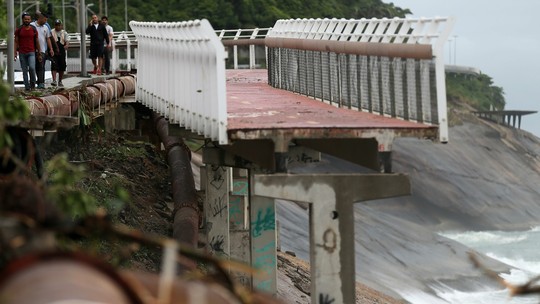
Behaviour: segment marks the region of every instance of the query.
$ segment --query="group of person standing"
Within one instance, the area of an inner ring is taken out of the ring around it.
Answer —
[[[94,68],[92,74],[101,75],[103,67],[105,68],[105,73],[110,75],[110,60],[113,41],[113,28],[108,23],[108,17],[105,16],[101,17],[101,23],[96,15],[92,15],[92,18],[85,32],[90,36],[90,55]]]
[[[47,21],[49,16],[45,13],[37,12],[35,22],[29,13],[23,12],[21,17],[22,21],[22,25],[15,30],[14,36],[15,60],[19,59],[23,75],[25,90],[29,91],[36,88],[41,89],[45,89],[45,64],[47,59],[51,61],[52,82],[51,86],[64,87],[62,82],[66,69],[66,54],[69,47],[69,42],[70,38],[68,34],[63,28],[63,24],[60,19],[56,19],[54,23],[54,29],[51,29]],[[113,28],[108,23],[108,18],[103,16],[100,23],[97,16],[93,15],[90,23],[86,30],[86,34],[90,34],[90,54],[94,67],[93,74],[102,75],[102,68],[104,62],[105,73],[110,75],[110,53],[112,49]]]

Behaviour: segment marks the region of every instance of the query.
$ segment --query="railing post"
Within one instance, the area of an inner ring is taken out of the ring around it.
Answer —
[[[238,69],[238,49],[237,45],[234,45],[233,48],[234,65],[233,67],[234,69]],[[236,34],[235,35],[234,40],[238,40],[242,30],[240,29],[238,29]]]
[[[256,63],[256,58],[255,45],[251,44],[250,46],[249,44],[249,68],[251,69],[255,69]],[[260,29],[256,28],[253,30],[251,37],[250,35],[250,39],[256,39],[257,36]]]
[[[127,71],[131,71],[131,41],[128,39],[126,39],[127,48],[126,51],[127,67]]]

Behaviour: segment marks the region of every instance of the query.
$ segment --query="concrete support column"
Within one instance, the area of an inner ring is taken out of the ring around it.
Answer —
[[[410,194],[410,183],[407,176],[398,174],[275,174],[273,175],[256,175],[252,177],[253,195],[257,195],[310,203],[310,250],[311,272],[311,303],[327,303],[338,304],[355,302],[355,266],[353,202],[385,198]]]
[[[355,275],[354,266],[355,262],[354,243],[354,225],[353,206],[352,202],[338,203],[332,189],[322,186],[320,196],[315,197],[310,207],[309,219],[310,223],[310,251],[311,283],[311,303],[355,303]]]
[[[233,174],[233,186],[232,191],[229,196],[229,208],[230,250],[231,258],[249,264],[251,263],[251,252],[249,226],[249,208],[248,204],[249,200],[249,185],[247,176],[247,174]],[[251,276],[248,274],[239,272],[237,273],[232,273],[233,277],[245,287],[251,287]],[[232,169],[236,172],[248,171],[244,169]]]
[[[223,256],[230,257],[229,215],[229,202],[230,180],[231,170],[229,167],[225,167],[214,165],[207,165],[205,170],[206,174],[206,198],[204,207],[205,223],[207,238],[207,250],[212,254]]]
[[[253,288],[273,294],[277,294],[277,253],[275,207],[275,202],[273,198],[264,197],[260,196],[256,196],[251,193],[250,200],[250,228],[251,250],[251,265],[260,272],[252,277],[252,282]],[[250,186],[253,186],[253,175],[250,171]]]

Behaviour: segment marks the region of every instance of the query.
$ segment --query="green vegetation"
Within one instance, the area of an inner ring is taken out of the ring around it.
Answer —
[[[484,74],[475,75],[451,73],[447,73],[446,77],[447,91],[447,96],[448,100],[458,100],[469,105],[478,110],[490,110],[492,109],[503,110],[505,106],[505,101],[503,88],[493,85],[492,78]]]
[[[85,167],[71,164],[68,160],[67,154],[63,153],[57,155],[47,162],[46,167],[48,173],[48,185],[46,189],[46,194],[49,201],[54,202],[61,211],[73,218],[78,218],[87,216],[95,213],[97,209],[97,200],[86,192],[81,191],[76,185],[85,177]]]
[[[9,95],[9,90],[7,86],[2,82],[0,84],[0,150],[9,147],[13,146],[13,141],[7,132],[5,132],[5,129],[9,123],[13,123],[18,121],[27,119],[30,115],[30,111],[28,107],[24,101],[20,97],[15,97],[10,100]]]

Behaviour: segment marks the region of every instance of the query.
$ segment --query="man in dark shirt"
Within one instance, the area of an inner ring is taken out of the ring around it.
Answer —
[[[101,76],[101,70],[103,63],[104,45],[109,43],[109,37],[105,25],[99,22],[97,15],[92,15],[92,19],[89,25],[86,29],[86,34],[90,35],[90,57],[92,60],[94,67],[94,73]]]

